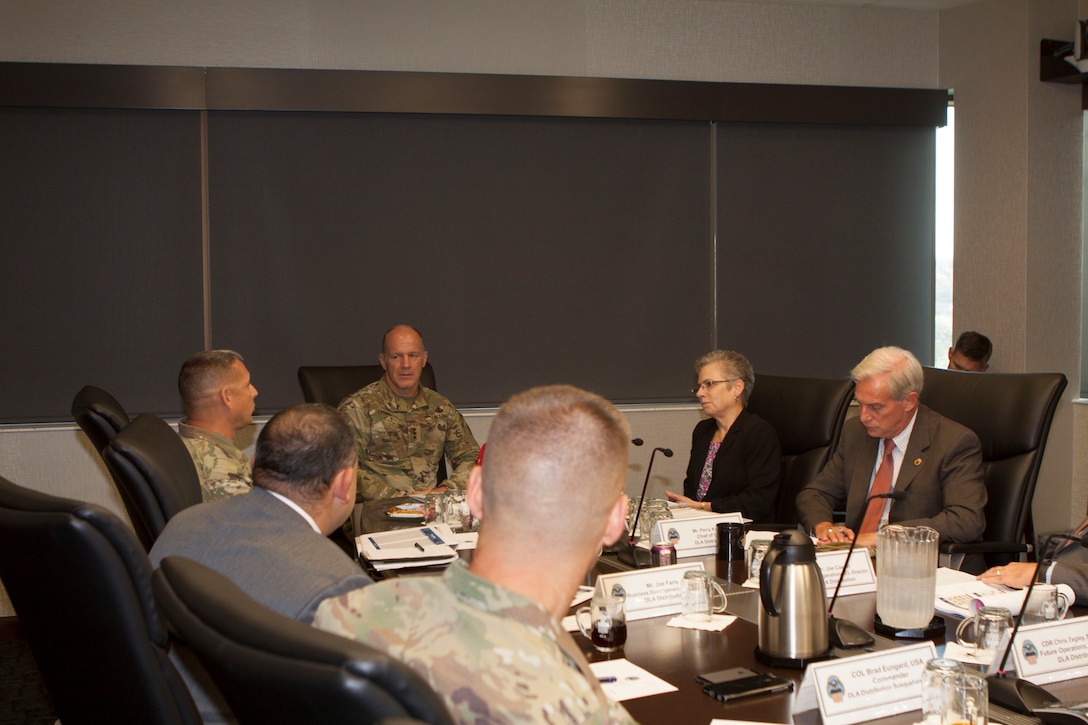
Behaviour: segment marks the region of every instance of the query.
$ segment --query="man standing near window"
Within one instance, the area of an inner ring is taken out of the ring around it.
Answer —
[[[954,370],[976,372],[985,372],[989,367],[988,363],[993,349],[991,341],[986,336],[974,331],[968,331],[961,334],[952,348],[948,352],[948,370]]]

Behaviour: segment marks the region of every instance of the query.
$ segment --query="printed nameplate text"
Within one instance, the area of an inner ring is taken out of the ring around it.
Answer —
[[[621,589],[626,598],[626,619],[631,621],[678,613],[681,611],[681,584],[685,572],[691,570],[704,570],[702,562],[696,562],[599,576],[596,585],[598,590],[611,593]]]
[[[824,725],[849,725],[922,708],[922,677],[926,663],[937,655],[932,641],[841,659],[836,659],[810,664],[795,698],[793,713],[819,708]]]

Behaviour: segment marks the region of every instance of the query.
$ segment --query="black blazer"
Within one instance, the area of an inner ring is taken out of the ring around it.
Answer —
[[[772,426],[755,414],[743,409],[723,440],[714,460],[712,479],[704,500],[710,501],[712,510],[721,513],[738,511],[758,524],[771,521],[783,470],[780,443]],[[708,419],[697,424],[693,432],[691,451],[684,486],[684,496],[694,499],[698,490],[699,481],[712,438],[717,428],[716,420]]]

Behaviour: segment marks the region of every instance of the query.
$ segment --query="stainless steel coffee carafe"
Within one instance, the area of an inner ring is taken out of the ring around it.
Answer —
[[[790,667],[804,667],[807,662],[826,658],[829,654],[827,599],[822,573],[816,563],[815,547],[808,536],[797,529],[779,533],[773,540],[760,568],[760,593],[761,605],[759,613],[757,658],[768,664]]]

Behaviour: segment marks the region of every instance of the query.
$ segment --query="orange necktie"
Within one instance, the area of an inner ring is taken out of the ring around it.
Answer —
[[[891,489],[894,468],[893,453],[895,446],[892,438],[884,439],[884,453],[883,458],[874,478],[869,494],[870,496],[888,493]],[[886,502],[883,498],[870,501],[858,533],[875,532],[878,528]]]

